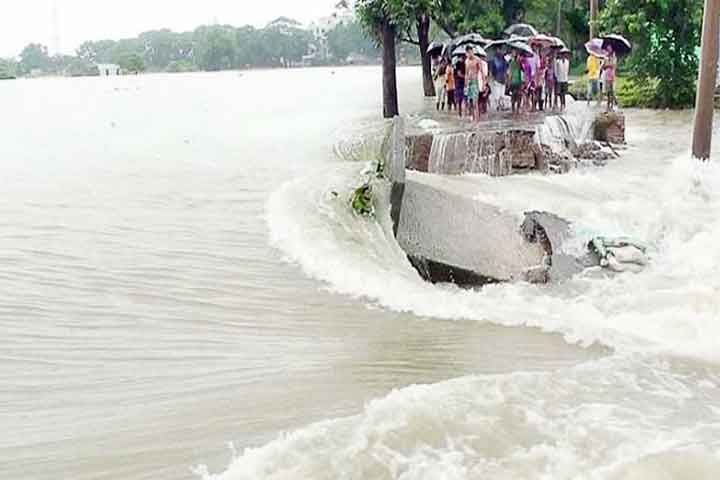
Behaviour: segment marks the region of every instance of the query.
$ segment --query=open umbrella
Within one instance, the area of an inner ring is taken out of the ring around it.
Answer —
[[[440,56],[443,52],[445,46],[443,43],[437,42],[432,42],[429,46],[427,50],[427,52],[431,57],[435,57]]]
[[[585,43],[585,48],[588,54],[601,58],[606,58],[606,53],[603,47],[603,40],[595,38]]]
[[[614,34],[610,34],[600,37],[603,41],[603,49],[608,48],[606,47],[611,46],[614,52],[619,56],[628,55],[632,50],[632,46],[630,42],[626,39],[620,35]]]
[[[524,43],[518,42],[514,42],[509,45],[512,49],[516,50],[522,54],[522,55],[529,56],[533,56],[534,52],[531,47]]]
[[[452,56],[455,57],[465,56],[467,52],[466,51],[467,45],[458,47],[452,52]],[[486,51],[481,47],[477,45],[472,46],[473,50],[476,55],[481,56],[487,57]]]
[[[484,46],[491,42],[486,39],[481,35],[477,33],[470,33],[457,38],[453,42],[455,46],[471,45],[475,45]]]
[[[462,47],[458,47],[453,50],[452,55],[453,58],[457,57],[464,56],[466,55],[466,51],[465,47],[461,46]]]
[[[508,37],[512,37],[513,35],[523,37],[532,37],[538,35],[538,31],[532,26],[528,24],[520,23],[509,26],[504,32]]]
[[[554,40],[554,44],[550,47],[556,49],[561,49],[566,48],[566,45],[563,40],[558,37],[550,37]]]
[[[509,38],[496,40],[492,41],[486,45],[486,48],[494,48],[502,46],[509,45],[513,43],[527,43],[530,37],[522,37],[514,35]]]
[[[538,34],[530,38],[528,42],[530,46],[537,45],[543,48],[547,48],[556,45],[556,41],[554,37],[551,37],[547,35],[542,34]]]

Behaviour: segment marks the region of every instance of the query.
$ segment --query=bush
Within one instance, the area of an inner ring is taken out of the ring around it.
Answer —
[[[618,79],[616,96],[621,107],[634,108],[657,108],[661,106],[658,95],[659,80],[654,79],[646,80],[635,78],[621,78]]]

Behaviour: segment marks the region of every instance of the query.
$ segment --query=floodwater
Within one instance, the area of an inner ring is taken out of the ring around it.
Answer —
[[[361,180],[365,164],[335,153],[336,147],[381,134],[379,68],[360,68],[0,82],[1,118],[0,301],[0,478],[47,479],[294,479],[655,478],[716,478],[720,473],[720,275],[720,169],[714,164],[699,166],[687,159],[690,113],[629,112],[629,151],[603,170],[587,169],[561,177],[514,177],[511,190],[482,175],[463,177],[483,199],[513,211],[545,207],[575,221],[578,246],[594,233],[635,235],[650,245],[654,263],[645,272],[617,277],[583,276],[560,286],[498,285],[477,292],[422,283],[381,223],[352,217],[347,208],[347,191]],[[429,115],[433,107],[422,100],[417,69],[400,69],[401,109],[417,118]]]

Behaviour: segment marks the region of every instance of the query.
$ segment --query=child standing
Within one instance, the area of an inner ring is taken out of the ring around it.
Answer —
[[[557,81],[557,91],[560,101],[560,107],[561,111],[564,111],[566,107],[566,96],[568,92],[570,63],[569,58],[571,52],[567,48],[560,51],[559,59],[555,63],[555,73]]]
[[[456,90],[455,81],[454,70],[450,64],[448,64],[445,71],[446,85],[447,99],[448,111],[452,111],[455,105],[455,88]]]
[[[518,114],[521,108],[524,78],[523,71],[518,52],[515,51],[509,63],[506,84],[508,87],[511,98],[511,104],[512,114]]]
[[[436,109],[439,111],[444,110],[445,106],[446,99],[447,93],[446,87],[445,66],[445,62],[443,59],[438,66],[435,73],[434,78],[436,94]]]
[[[606,48],[607,54],[607,58],[602,66],[604,73],[604,86],[607,97],[607,110],[612,112],[616,103],[615,92],[614,86],[616,77],[617,58],[611,45]]]

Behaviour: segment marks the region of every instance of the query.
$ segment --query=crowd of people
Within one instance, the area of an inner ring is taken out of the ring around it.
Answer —
[[[566,48],[547,48],[540,44],[531,42],[521,48],[512,45],[495,47],[495,53],[490,60],[484,49],[473,45],[467,45],[462,53],[454,55],[451,59],[444,57],[435,59],[434,81],[437,93],[437,110],[457,111],[460,117],[467,116],[476,121],[491,111],[511,111],[514,115],[540,111],[564,111],[567,105],[566,98],[569,92],[571,51]],[[617,60],[610,46],[602,57],[590,55],[587,62],[588,84],[588,101],[601,95],[607,96],[609,111],[616,104],[614,93],[615,72]]]

